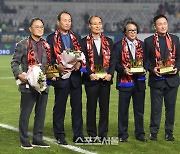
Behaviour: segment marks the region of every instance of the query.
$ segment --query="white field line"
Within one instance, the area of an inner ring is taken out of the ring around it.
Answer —
[[[15,77],[0,77],[0,79],[13,79]]]
[[[0,66],[0,68],[12,68],[9,66]]]
[[[54,144],[59,145],[57,146],[62,146],[63,147],[71,150],[74,151],[81,153],[88,154],[96,154],[98,153],[91,152],[75,146],[69,145],[60,145],[56,143],[56,140],[48,137],[43,137],[43,139]],[[9,125],[3,124],[0,123],[0,127],[8,129],[14,131],[19,132],[19,129]],[[32,133],[28,132],[30,133],[28,134],[32,136]]]

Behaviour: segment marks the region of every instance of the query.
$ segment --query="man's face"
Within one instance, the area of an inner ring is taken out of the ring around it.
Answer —
[[[134,41],[136,39],[137,35],[137,27],[133,24],[127,24],[126,26],[126,30],[125,34],[127,38],[131,41]]]
[[[102,20],[98,17],[92,17],[90,22],[89,27],[91,31],[91,33],[97,35],[97,34],[101,34],[102,30]]]
[[[166,19],[162,17],[163,18],[158,18],[160,19],[156,20],[154,27],[157,32],[160,36],[162,36],[166,35],[166,34],[168,30],[168,23]]]
[[[41,37],[44,33],[44,27],[43,23],[39,20],[35,20],[32,25],[29,29],[31,33],[31,35],[37,37]]]
[[[71,29],[71,23],[72,25],[71,16],[69,14],[65,13],[63,13],[60,17],[60,21],[57,21],[57,23],[59,27],[59,28],[62,32],[66,32],[65,33]]]

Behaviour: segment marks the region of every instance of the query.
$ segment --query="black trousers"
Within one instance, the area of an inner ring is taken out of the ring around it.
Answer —
[[[129,106],[131,98],[132,96],[133,104],[134,117],[135,127],[135,136],[138,136],[145,135],[144,130],[144,108],[145,94],[145,90],[143,91],[137,91],[139,90],[135,87],[133,87],[131,91],[119,91],[119,98],[118,115],[118,136],[121,137],[128,137],[128,124],[129,110]]]
[[[55,98],[55,102],[53,110],[53,126],[54,134],[56,139],[65,138],[64,124],[64,120],[66,111],[66,105],[68,97],[69,94],[70,96],[70,101],[71,109],[72,125],[74,136],[74,138],[81,137],[83,137],[83,132],[82,127],[83,129],[82,111],[82,88],[80,85],[78,88],[74,88],[71,83],[70,80],[66,86],[67,87],[61,88],[54,88]]]
[[[42,141],[44,124],[45,115],[46,111],[46,107],[48,98],[48,94],[44,92],[41,93],[43,94],[39,94],[38,92],[29,93],[23,92],[21,92],[21,99],[20,110],[19,125],[19,129],[20,139],[21,143],[25,143],[29,141],[28,132],[28,128],[30,115],[35,103],[35,115],[34,120],[33,137],[33,141]]]
[[[85,89],[87,97],[87,107],[86,105],[87,111],[87,122],[86,120],[87,131],[88,135],[94,137],[98,135],[100,137],[106,137],[108,132],[108,128],[109,112],[109,108],[110,90],[110,85],[103,86],[100,84],[95,84],[97,85],[89,86],[85,86]],[[99,121],[98,132],[97,134],[96,119],[96,113],[97,103],[99,100],[99,106],[100,112],[99,110],[100,115],[99,116]]]
[[[151,113],[150,128],[150,132],[153,133],[157,134],[159,130],[161,118],[163,101],[164,99],[165,109],[165,132],[171,132],[172,134],[174,127],[175,113],[175,109],[176,101],[177,97],[178,87],[171,87],[166,83],[165,82],[161,88],[156,88],[150,87],[151,101]]]

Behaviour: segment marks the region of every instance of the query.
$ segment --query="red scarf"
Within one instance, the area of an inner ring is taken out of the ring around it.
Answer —
[[[123,48],[122,53],[122,66],[125,68],[129,68],[130,70],[130,53],[128,49],[128,44],[126,40],[126,38],[125,36],[122,40],[122,44]],[[139,39],[136,38],[137,43],[136,44],[136,54],[135,52],[136,59],[143,59],[143,50]],[[128,75],[124,75],[121,79],[120,83],[124,83],[133,82],[132,76]]]
[[[37,59],[35,55],[35,53],[32,47],[32,45],[31,40],[33,40],[29,37],[27,41],[27,45],[26,43],[27,47],[28,51],[27,50],[28,56],[28,66],[30,66],[38,64]],[[43,39],[41,37],[41,41],[43,42],[43,45],[46,51],[47,57],[47,63],[50,64],[51,63],[50,48],[49,44]]]
[[[60,31],[59,29],[55,31],[54,41],[53,45],[54,49],[54,51],[58,64],[62,63],[61,62],[61,53],[62,55],[61,48],[62,50],[61,41],[62,41],[60,35],[59,36],[60,32]],[[80,50],[81,52],[81,47],[76,37],[75,38],[75,34],[70,30],[69,31],[70,37],[72,41],[74,48],[76,51]]]
[[[110,49],[110,45],[105,36],[103,35],[105,34],[101,34],[101,46],[102,50],[101,50],[103,58],[103,68],[107,69],[109,68],[110,58],[110,54],[111,50]],[[95,70],[94,57],[94,53],[93,48],[94,40],[92,34],[88,34],[87,37],[86,41],[87,47],[87,49],[89,60],[91,70],[94,74]]]
[[[175,44],[173,44],[171,36],[170,36],[168,32],[165,37],[166,37],[166,41],[169,52],[168,58],[167,61],[167,65],[170,66],[175,66],[175,60],[176,48]],[[154,37],[155,50],[156,62],[156,67],[158,67],[159,65],[159,63],[158,63],[161,59],[162,61],[161,56],[159,42],[158,34],[156,33],[155,32]]]

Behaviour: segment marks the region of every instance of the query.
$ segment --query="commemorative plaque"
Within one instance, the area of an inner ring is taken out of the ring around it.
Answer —
[[[142,59],[138,59],[136,60],[130,60],[130,72],[133,73],[143,73],[144,71],[143,64],[143,60]]]
[[[104,67],[101,65],[95,65],[95,73],[98,78],[104,78],[107,74],[107,72],[106,72]]]
[[[45,66],[45,70],[46,78],[49,79],[50,79],[54,77],[59,77],[59,72],[57,68],[59,66],[55,65],[47,65]]]
[[[173,70],[173,66],[172,66],[166,61],[160,60],[162,61],[158,61],[158,64],[160,68],[159,69],[160,74],[167,74],[172,72]]]

